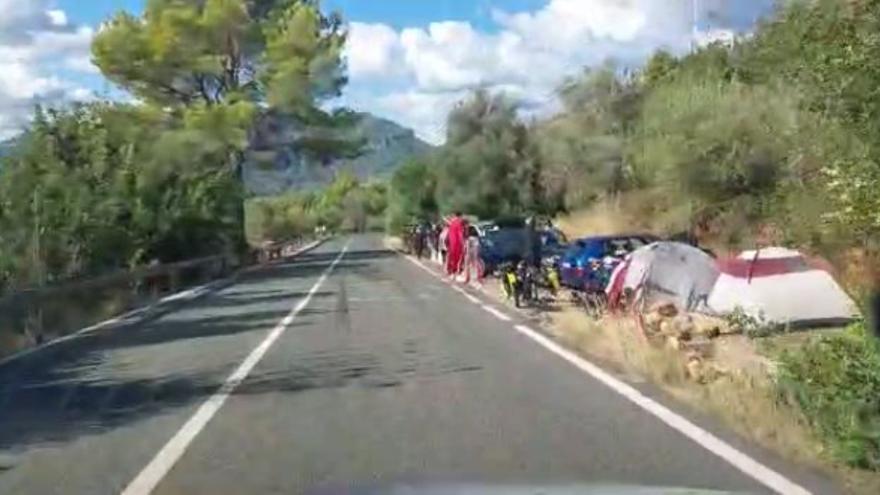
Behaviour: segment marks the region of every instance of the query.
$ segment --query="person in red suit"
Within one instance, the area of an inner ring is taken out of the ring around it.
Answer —
[[[464,252],[467,229],[467,224],[461,212],[455,212],[454,216],[448,221],[447,230],[446,243],[447,247],[446,270],[447,274],[454,277],[459,273],[463,267],[464,257]]]

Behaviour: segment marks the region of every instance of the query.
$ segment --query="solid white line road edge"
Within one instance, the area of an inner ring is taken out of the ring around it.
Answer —
[[[241,363],[233,373],[228,376],[218,391],[208,398],[129,484],[120,494],[124,495],[149,495],[158,485],[183,455],[191,443],[220,409],[235,389],[249,374],[276,341],[290,326],[301,311],[306,307],[348,250],[349,242],[311,288],[308,293],[291,311]]]
[[[672,428],[758,482],[778,493],[786,495],[812,495],[810,491],[753,458],[658,402],[646,396],[630,385],[616,378],[596,365],[562,346],[543,334],[527,326],[518,324],[514,326],[517,331],[600,382]],[[438,278],[437,273],[419,261],[407,256],[406,258],[424,270]],[[496,315],[501,312],[496,309],[477,301],[483,309]],[[469,295],[465,290],[454,286],[456,291]],[[508,322],[512,319],[505,315]]]
[[[47,348],[66,342],[144,314],[170,302],[194,300],[209,292],[215,288],[234,280],[234,276],[214,281],[163,297],[154,303],[140,308],[135,309],[112,318],[78,330],[69,334],[12,354],[0,359],[0,365],[2,365],[41,351]],[[288,256],[292,258],[317,247],[327,240],[320,239],[308,244]],[[263,265],[243,269],[241,273],[246,273]]]

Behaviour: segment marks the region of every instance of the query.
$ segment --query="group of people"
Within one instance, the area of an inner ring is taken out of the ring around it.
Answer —
[[[420,259],[430,253],[435,259],[443,264],[447,275],[453,278],[463,275],[466,283],[473,277],[480,281],[483,275],[482,262],[480,255],[480,243],[477,231],[464,217],[461,212],[456,212],[437,226],[425,221],[414,226],[411,235],[412,251]]]

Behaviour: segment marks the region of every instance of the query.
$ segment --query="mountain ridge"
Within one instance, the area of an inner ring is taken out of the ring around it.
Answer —
[[[431,151],[433,146],[418,138],[413,131],[390,120],[367,113],[356,114],[356,122],[348,132],[351,139],[361,140],[364,144],[355,158],[339,158],[330,160],[326,163],[297,151],[292,144],[306,132],[295,120],[277,116],[268,119],[257,129],[251,152],[244,169],[245,185],[250,193],[258,195],[274,195],[289,191],[316,189],[331,183],[339,171],[349,170],[362,180],[389,177],[406,159],[423,155]]]

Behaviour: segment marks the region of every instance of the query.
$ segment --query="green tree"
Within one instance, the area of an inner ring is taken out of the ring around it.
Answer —
[[[434,219],[438,213],[438,208],[436,196],[437,178],[431,167],[423,160],[412,159],[400,166],[392,177],[388,191],[388,230],[394,233],[400,233],[407,224],[414,221]]]
[[[537,125],[534,131],[542,159],[547,163],[545,175],[550,196],[561,195],[570,206],[582,206],[603,197],[615,194],[632,185],[639,185],[642,178],[636,177],[626,160],[626,143],[638,118],[641,107],[641,91],[634,80],[618,76],[611,65],[586,72],[580,76],[569,80],[558,91],[565,109],[563,113],[550,121]]]
[[[234,180],[207,161],[187,160],[163,154],[170,129],[179,124],[163,112],[146,107],[96,103],[63,110],[38,110],[31,128],[18,138],[10,154],[4,159],[0,179],[0,223],[3,239],[3,278],[6,286],[35,285],[141,264],[155,258],[166,261],[219,252],[234,227],[226,198],[236,190]]]
[[[346,82],[341,55],[346,38],[338,15],[322,15],[317,2],[306,0],[248,1],[244,0],[149,0],[141,17],[122,12],[113,17],[94,39],[92,49],[94,62],[106,77],[150,105],[166,110],[181,122],[160,138],[168,162],[197,159],[222,164],[223,172],[236,178],[240,185],[226,199],[237,205],[237,222],[242,226],[232,243],[243,245],[243,202],[242,167],[255,120],[275,110],[284,112],[310,125],[332,128],[339,114],[327,114],[318,106],[322,100],[337,96]],[[311,133],[291,145],[320,145],[325,154],[328,138]]]
[[[481,90],[474,93],[450,112],[447,125],[447,143],[435,157],[437,172],[437,197],[441,208],[446,211],[461,210],[486,218],[529,211],[543,211],[546,207],[542,178],[542,164],[529,138],[528,128],[517,116],[517,102],[503,94],[492,94]]]
[[[679,60],[675,57],[665,50],[659,50],[652,55],[641,72],[642,80],[645,85],[649,87],[655,86],[671,77],[679,67]]]

